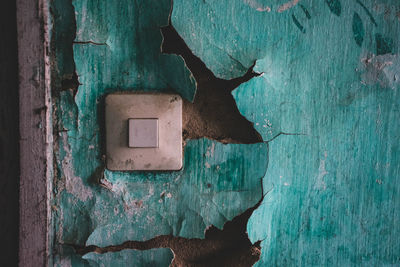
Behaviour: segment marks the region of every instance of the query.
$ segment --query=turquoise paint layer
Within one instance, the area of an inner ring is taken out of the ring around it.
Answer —
[[[265,16],[264,12],[253,12],[257,9],[270,8],[269,1],[260,1],[260,3],[253,1],[194,1],[174,0],[174,7],[171,16],[171,20],[172,24],[196,56],[199,56],[209,69],[219,78],[230,79],[242,76],[255,61],[264,56],[264,50],[265,44],[258,41],[262,40],[273,41],[269,36],[274,34],[263,29],[267,26],[258,24]],[[258,33],[251,35],[248,33]]]
[[[101,263],[123,264],[126,260],[159,259],[161,265],[168,265],[170,259],[165,250],[85,255],[86,260],[74,254],[68,244],[89,244],[104,245],[120,243],[129,239],[144,240],[160,234],[172,234],[187,237],[201,237],[208,223],[219,226],[256,203],[260,197],[259,178],[263,177],[264,191],[268,193],[260,207],[255,211],[248,224],[248,234],[252,241],[262,240],[262,256],[257,266],[318,265],[398,265],[400,261],[399,227],[400,125],[399,93],[400,69],[399,45],[400,27],[396,12],[399,8],[397,1],[301,1],[301,5],[295,1],[228,1],[205,1],[191,2],[175,0],[172,23],[190,47],[218,77],[229,79],[241,75],[256,61],[255,70],[264,74],[242,85],[233,92],[240,111],[252,122],[268,144],[246,145],[224,145],[205,139],[189,141],[185,149],[185,166],[182,171],[170,173],[123,173],[106,171],[102,178],[102,100],[105,94],[116,91],[146,90],[153,91],[174,89],[190,100],[194,93],[194,84],[180,57],[159,54],[161,38],[158,28],[168,21],[169,1],[141,4],[86,1],[74,1],[77,21],[77,42],[89,42],[74,45],[74,60],[81,85],[75,98],[72,91],[65,91],[55,98],[59,134],[57,160],[58,174],[55,180],[55,205],[54,209],[56,244],[55,262],[60,265],[65,262],[78,266]],[[63,25],[56,19],[58,72],[61,77],[68,78],[72,62],[61,42],[69,39],[70,24]],[[67,3],[57,0],[58,16],[71,13],[71,9],[60,10]],[[99,186],[99,178],[104,186]]]
[[[268,170],[263,180],[264,188],[268,192],[261,206],[255,211],[248,224],[248,235],[253,242],[262,240],[262,257],[256,266],[394,266],[400,264],[400,181],[400,153],[399,149],[400,131],[400,75],[399,47],[400,43],[400,23],[397,12],[400,7],[398,1],[301,1],[302,7],[294,1],[245,1],[229,1],[229,5],[220,1],[198,1],[194,4],[175,0],[172,22],[196,55],[200,57],[214,73],[223,78],[231,78],[242,74],[254,58],[258,59],[254,70],[263,74],[242,85],[233,92],[240,111],[250,120],[270,145]]]
[[[170,173],[131,173],[106,171],[105,176],[111,195],[118,203],[111,206],[107,203],[110,199],[98,199],[94,209],[103,214],[101,219],[94,217],[90,220],[99,224],[87,239],[86,244],[91,245],[105,246],[119,243],[123,240],[146,240],[158,235],[171,234],[178,236],[190,238],[203,238],[206,227],[213,224],[221,229],[224,223],[258,202],[262,194],[260,184],[267,165],[267,144],[241,145],[225,145],[205,139],[190,141],[185,148],[184,167],[182,171]]]
[[[205,229],[211,224],[221,228],[225,223],[257,203],[261,197],[260,183],[267,167],[268,153],[268,144],[241,145],[235,144],[224,145],[207,139],[189,140],[185,146],[184,168],[177,172],[115,172],[104,170],[104,142],[103,113],[105,95],[117,91],[175,91],[191,101],[195,92],[195,84],[182,59],[174,55],[164,55],[160,53],[161,38],[160,27],[167,24],[171,1],[149,1],[145,3],[126,1],[73,1],[73,7],[68,1],[58,0],[53,5],[57,15],[54,19],[55,43],[55,60],[57,80],[71,78],[75,69],[81,83],[76,93],[73,89],[60,91],[60,84],[54,84],[55,119],[57,135],[56,156],[57,174],[54,181],[54,207],[53,211],[55,243],[53,259],[56,265],[89,266],[124,266],[126,261],[138,263],[134,266],[146,266],[148,259],[153,259],[161,266],[167,266],[171,259],[169,250],[133,251],[100,255],[88,254],[82,258],[71,249],[71,245],[94,245],[103,246],[120,244],[128,240],[146,240],[155,236],[169,234],[188,238],[203,237]],[[70,48],[64,42],[68,43],[74,24],[72,14],[76,16],[76,35],[72,53],[69,57]]]
[[[98,94],[107,93],[117,88],[125,90],[160,91],[176,91],[188,100],[192,100],[195,92],[195,83],[189,71],[184,65],[183,59],[175,55],[161,54],[161,45],[162,39],[160,28],[167,25],[170,7],[169,1],[149,1],[141,3],[126,0],[116,2],[78,1],[73,1],[75,9],[77,29],[74,48],[74,56],[79,75],[79,80],[84,86],[79,91],[80,95],[76,100],[84,100],[88,97],[95,96],[93,92],[89,93],[86,89],[93,89],[97,83],[99,88],[95,88]],[[93,42],[86,44],[79,44],[79,42]]]

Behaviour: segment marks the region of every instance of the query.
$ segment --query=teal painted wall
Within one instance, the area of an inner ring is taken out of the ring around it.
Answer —
[[[399,149],[400,127],[400,3],[396,1],[283,0],[191,1],[175,0],[170,20],[189,47],[218,78],[229,79],[241,76],[255,63],[254,71],[262,74],[241,85],[232,92],[239,109],[263,137],[264,142],[255,144],[224,144],[208,139],[188,140],[184,150],[184,168],[177,172],[112,172],[104,169],[104,96],[115,91],[175,91],[191,102],[195,94],[196,83],[180,56],[162,54],[160,50],[162,38],[159,28],[168,24],[171,1],[134,1],[54,0],[52,4],[53,86],[56,173],[54,179],[52,219],[53,231],[53,261],[56,266],[125,266],[128,261],[132,266],[167,266],[173,257],[170,249],[155,249],[147,251],[128,250],[100,255],[94,253],[78,256],[71,245],[116,245],[128,240],[146,240],[155,236],[168,234],[190,238],[203,238],[205,229],[211,224],[220,228],[228,221],[256,204],[261,198],[260,178],[267,194],[248,222],[248,234],[252,243],[261,240],[261,257],[256,266],[344,266],[394,266],[400,264],[400,153]],[[73,85],[75,72],[80,84],[76,89]]]

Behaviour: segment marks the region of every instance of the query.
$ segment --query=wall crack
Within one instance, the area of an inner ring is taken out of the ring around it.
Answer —
[[[252,122],[246,119],[239,111],[231,92],[240,85],[261,74],[253,71],[254,63],[243,76],[228,80],[217,78],[206,66],[190,49],[179,35],[170,22],[168,26],[161,28],[162,36],[163,34],[162,52],[168,54],[175,54],[181,56],[184,60],[186,65],[193,75],[197,83],[197,91],[193,102],[184,101],[183,108],[183,136],[185,140],[190,139],[197,139],[205,137],[211,139],[224,143],[250,144],[263,142],[261,135],[255,129]]]
[[[89,44],[101,46],[108,46],[108,44],[106,43],[100,43],[89,40],[90,41],[73,41],[73,44]]]
[[[260,259],[260,246],[261,240],[252,244],[249,239],[246,232],[247,227],[247,223],[254,210],[260,206],[265,196],[270,190],[266,194],[262,193],[262,198],[256,205],[250,208],[230,221],[226,222],[222,230],[214,226],[210,226],[206,230],[204,239],[195,238],[191,239],[167,235],[161,235],[145,241],[126,241],[121,244],[101,247],[95,245],[81,246],[70,244],[78,254],[83,255],[90,253],[97,253],[101,254],[120,251],[129,249],[142,250],[147,250],[157,248],[170,248],[174,254],[174,258],[170,266],[174,267],[183,266],[251,266]]]

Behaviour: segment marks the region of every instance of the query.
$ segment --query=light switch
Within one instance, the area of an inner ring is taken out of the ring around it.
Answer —
[[[158,119],[128,119],[128,126],[129,138],[128,142],[130,148],[154,148],[158,147]]]
[[[105,102],[106,154],[106,163],[107,169],[118,171],[147,170],[158,170],[162,171],[173,170],[178,170],[182,168],[182,157],[183,153],[182,144],[182,100],[180,96],[175,94],[147,93],[121,93],[107,95]]]

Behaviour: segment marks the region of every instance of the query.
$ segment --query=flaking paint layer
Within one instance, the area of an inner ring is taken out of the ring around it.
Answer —
[[[185,148],[185,165],[183,171],[168,173],[129,173],[104,171],[102,109],[105,94],[117,91],[175,91],[191,101],[195,93],[195,84],[181,57],[160,54],[161,37],[159,27],[168,24],[170,1],[128,2],[73,1],[73,7],[67,1],[57,0],[54,4],[57,75],[68,80],[76,69],[80,84],[77,91],[66,89],[55,96],[58,149],[56,156],[58,171],[55,179],[54,216],[56,237],[55,262],[59,265],[83,266],[122,265],[127,261],[137,262],[138,267],[154,260],[159,265],[168,265],[172,256],[167,250],[129,251],[99,255],[91,253],[82,257],[75,254],[70,245],[109,245],[131,240],[145,240],[157,235],[168,234],[185,237],[202,237],[205,228],[212,224],[218,227],[255,204],[261,198],[260,177],[267,195],[248,223],[248,235],[253,242],[262,240],[262,255],[258,265],[297,266],[316,266],[396,265],[400,263],[399,222],[400,157],[398,144],[400,136],[399,82],[400,6],[396,1],[306,1],[228,1],[175,1],[171,21],[190,48],[217,77],[229,79],[243,75],[255,61],[254,71],[264,73],[235,89],[233,94],[240,112],[251,121],[266,143],[247,145],[222,144],[207,139],[189,140]],[[71,31],[76,32],[73,54],[62,42],[71,39]],[[68,18],[70,23],[63,24],[60,15]]]
[[[130,250],[116,253],[77,255],[72,247],[90,245],[103,246],[120,244],[128,240],[146,240],[159,235],[172,235],[190,238],[203,237],[205,229],[211,225],[221,228],[225,223],[254,205],[260,200],[262,193],[260,182],[266,171],[268,160],[268,145],[263,143],[250,145],[238,144],[223,144],[206,139],[188,140],[185,149],[183,170],[175,172],[120,172],[105,170],[104,165],[104,98],[108,93],[141,91],[176,92],[191,102],[195,93],[195,82],[180,56],[161,54],[161,38],[160,27],[168,24],[170,1],[152,1],[140,3],[128,1],[106,2],[90,1],[69,1],[58,0],[53,3],[55,31],[53,45],[57,48],[54,52],[55,76],[54,91],[57,174],[55,180],[53,218],[55,222],[55,245],[53,257],[56,266],[125,266],[127,261],[136,266],[156,265],[165,267],[172,261],[172,253],[167,249],[155,249],[147,251]],[[69,88],[62,87],[63,81],[74,77],[75,72],[80,86]],[[66,45],[73,35],[73,51]]]
[[[277,1],[273,5],[268,1],[258,1],[256,6],[268,6],[269,12],[260,12],[254,8],[254,1],[230,1],[228,6],[222,1],[204,1],[194,4],[174,0],[172,22],[187,44],[217,76],[228,79],[242,72],[256,60],[255,71],[263,74],[240,86],[233,93],[241,113],[254,123],[255,127],[270,145],[268,169],[263,181],[265,191],[269,192],[248,222],[248,234],[252,241],[262,240],[262,257],[256,266],[323,266],[398,265],[400,261],[399,223],[400,215],[399,179],[400,173],[399,135],[400,131],[399,80],[400,66],[398,62],[400,27],[398,15],[400,7],[398,1],[297,1]],[[280,13],[281,6],[291,7]]]

